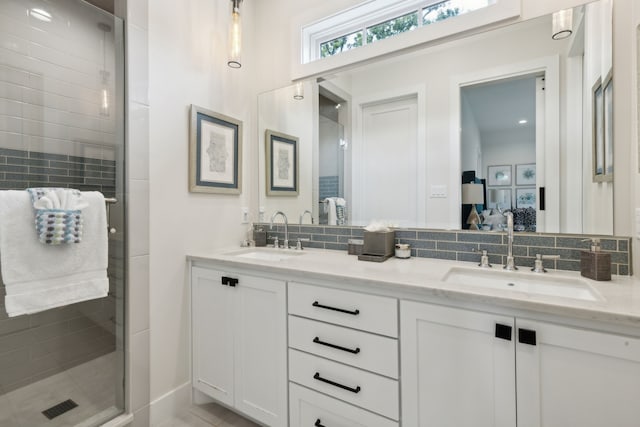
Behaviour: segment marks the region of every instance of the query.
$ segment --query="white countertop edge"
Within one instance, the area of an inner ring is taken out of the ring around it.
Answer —
[[[477,303],[509,309],[524,310],[563,317],[603,322],[640,328],[640,280],[630,276],[612,276],[612,281],[600,282],[581,277],[579,272],[552,270],[545,274],[549,277],[583,279],[603,297],[605,301],[590,301],[534,294],[516,291],[492,289],[449,283],[442,280],[451,267],[480,270],[476,263],[423,258],[398,259],[393,258],[381,263],[358,261],[356,256],[332,250],[305,249],[303,254],[279,261],[267,261],[241,258],[233,255],[242,251],[261,250],[276,251],[272,248],[240,248],[236,247],[204,254],[188,254],[187,259],[193,262],[215,262],[222,267],[236,270],[242,269],[284,277],[289,281],[309,283],[320,282],[324,284],[336,282],[330,286],[352,290],[361,290],[402,299],[417,300],[426,297],[448,300],[458,303]],[[534,275],[529,268],[523,267],[515,274]],[[494,265],[493,270],[502,270],[502,265]]]

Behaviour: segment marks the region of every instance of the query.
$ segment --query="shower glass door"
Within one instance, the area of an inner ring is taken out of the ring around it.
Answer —
[[[1,0],[0,5],[0,190],[22,190],[32,187],[58,187],[101,192],[110,199],[107,220],[112,231],[109,235],[108,296],[25,315],[8,316],[5,305],[5,285],[0,281],[0,427],[71,426],[98,426],[124,411],[124,292],[125,288],[124,143],[124,62],[123,22],[112,15],[81,0]]]

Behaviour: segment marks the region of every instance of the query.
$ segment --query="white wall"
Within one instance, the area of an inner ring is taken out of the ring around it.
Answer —
[[[463,95],[461,98],[461,115],[462,119],[461,128],[461,171],[476,171],[476,176],[481,175],[482,161],[482,149],[480,133],[473,111],[469,105],[468,101]]]
[[[601,2],[587,5],[585,17],[585,48],[583,68],[584,77],[583,98],[584,102],[583,131],[583,223],[585,229],[591,230],[593,234],[612,234],[614,230],[614,224],[607,207],[613,205],[614,187],[612,182],[593,182],[593,154],[592,101],[593,97],[592,90],[593,86],[598,79],[603,83],[612,66],[611,37],[611,1],[605,1]]]
[[[152,402],[189,381],[190,320],[189,288],[185,281],[186,254],[205,253],[221,247],[238,246],[248,226],[240,224],[241,207],[250,205],[251,196],[257,194],[257,180],[252,171],[257,169],[255,143],[257,94],[253,82],[260,72],[255,59],[256,41],[253,37],[255,3],[245,1],[242,6],[244,47],[242,69],[231,69],[226,64],[227,32],[231,5],[230,1],[190,0],[178,2],[171,0],[152,0],[149,4],[150,186],[150,251],[151,387],[150,393]],[[189,108],[191,103],[243,121],[243,187],[241,196],[189,193],[188,185]]]

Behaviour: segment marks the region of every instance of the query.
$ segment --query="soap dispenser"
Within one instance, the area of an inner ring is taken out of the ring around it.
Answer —
[[[588,251],[581,251],[581,275],[588,278],[599,281],[606,281],[611,280],[611,255],[608,253],[601,252],[600,240],[596,237],[591,239],[586,239],[583,241],[591,241],[590,250]]]

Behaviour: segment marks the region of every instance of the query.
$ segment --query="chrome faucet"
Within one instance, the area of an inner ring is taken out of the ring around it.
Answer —
[[[308,210],[306,210],[300,215],[299,220],[299,224],[302,224],[303,219],[306,214],[309,214],[309,216],[311,220],[311,224],[315,223],[314,222],[312,214],[313,213]]]
[[[276,216],[280,215],[283,217],[284,221],[284,238],[283,247],[286,249],[290,248],[289,247],[288,232],[288,221],[286,215],[281,211],[277,211],[272,215],[270,225],[270,230],[274,229],[273,228],[273,222],[276,217]]]
[[[507,255],[506,262],[504,266],[504,270],[513,271],[517,270],[517,269],[513,255],[514,226],[513,221],[513,212],[506,212],[507,222],[507,231],[508,235],[507,244]]]

